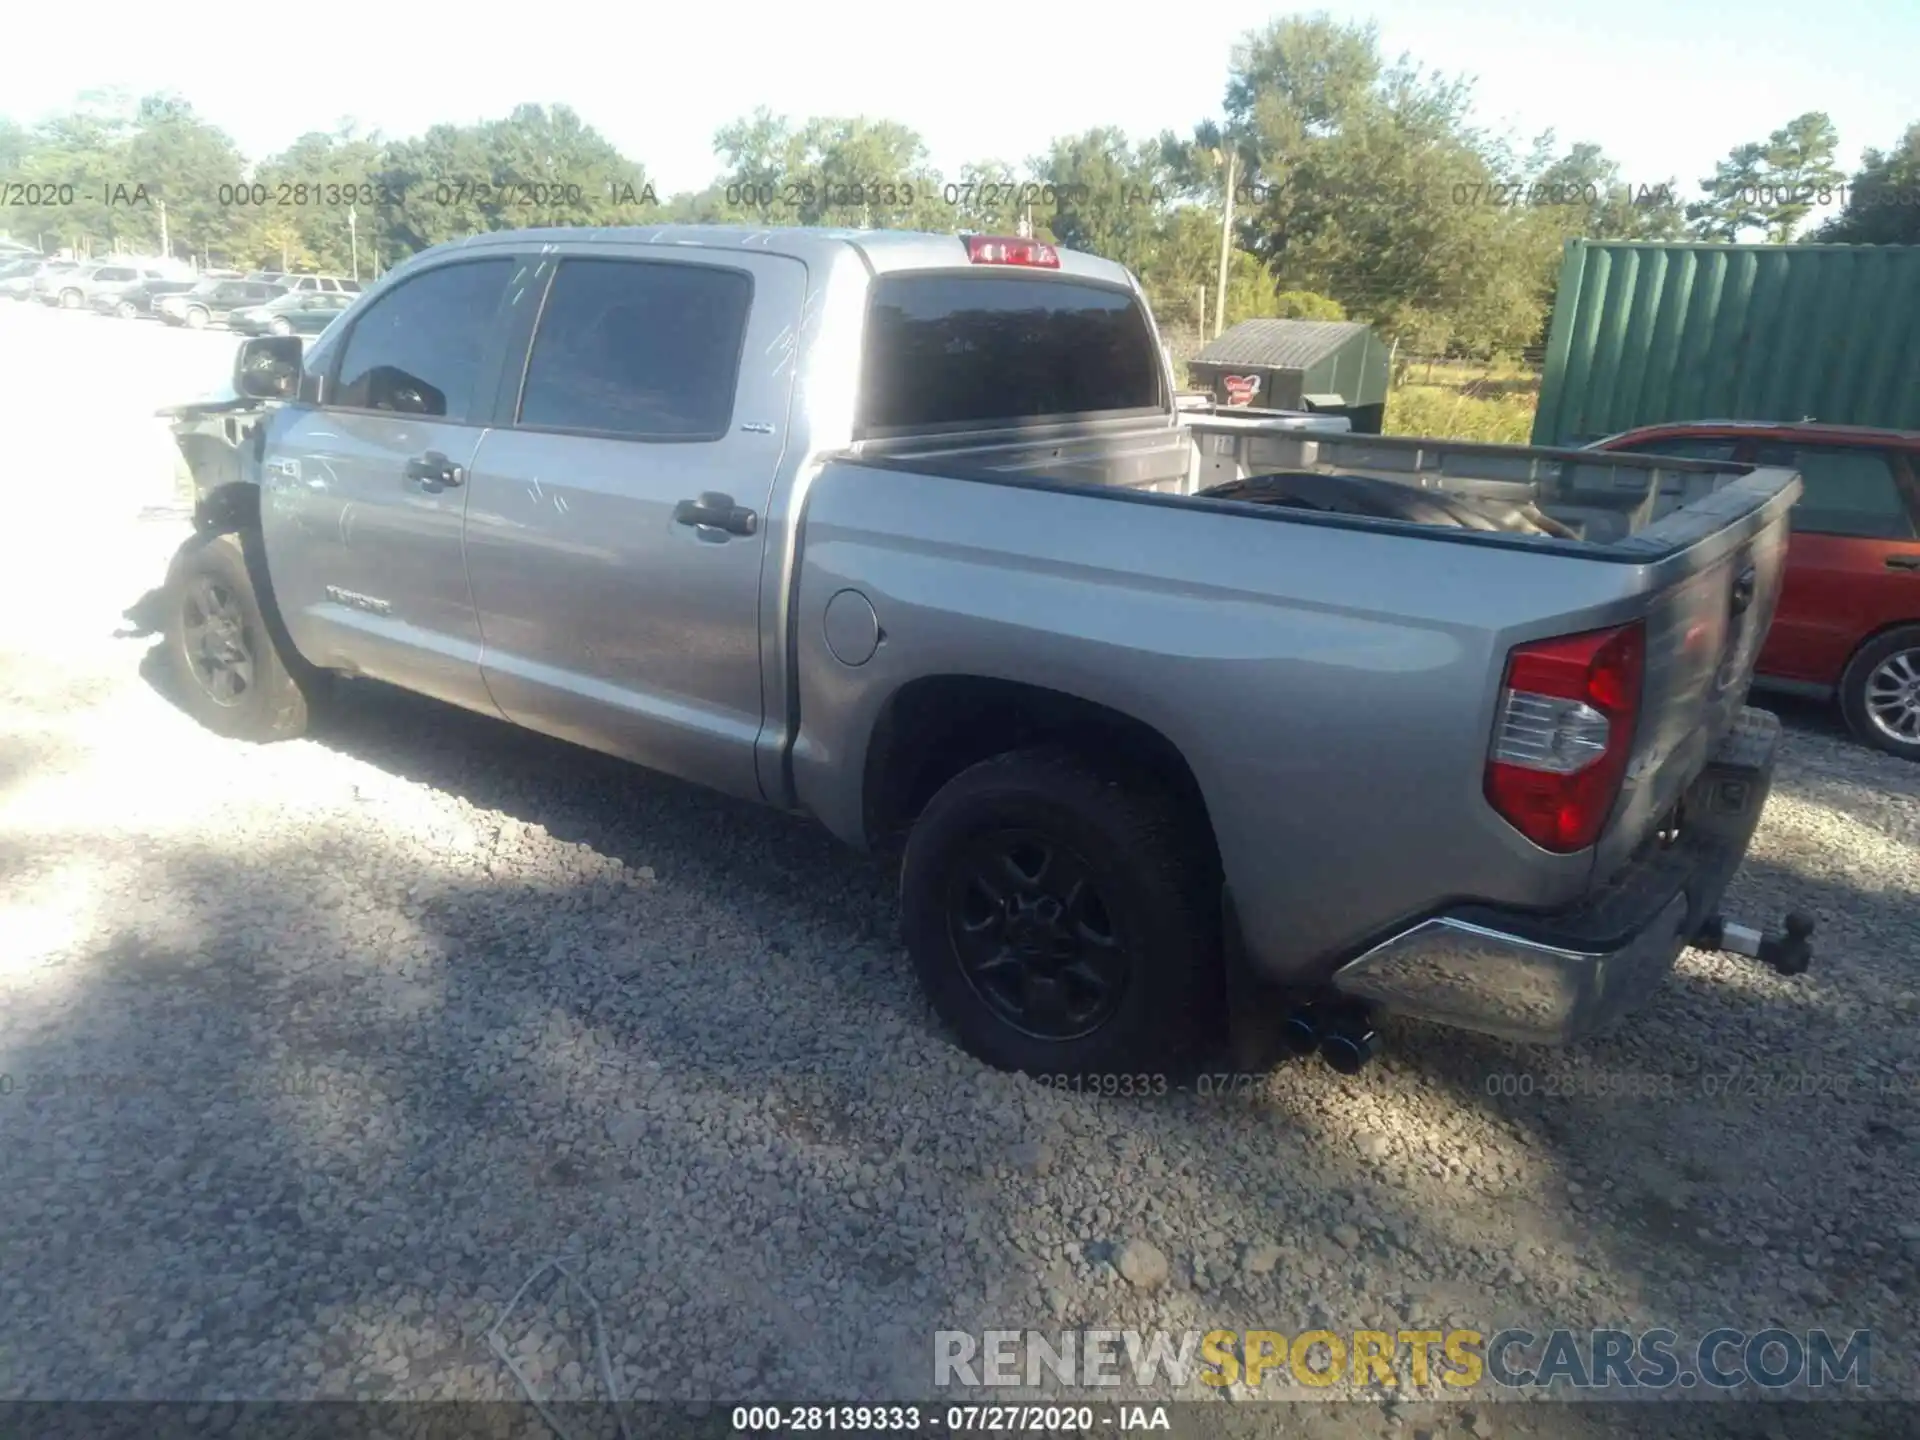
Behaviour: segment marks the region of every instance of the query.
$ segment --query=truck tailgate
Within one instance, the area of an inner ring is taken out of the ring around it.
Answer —
[[[1596,881],[1611,875],[1672,817],[1679,800],[1738,717],[1748,693],[1758,656],[1782,587],[1791,500],[1801,491],[1798,480],[1756,511],[1746,487],[1734,487],[1695,503],[1684,518],[1696,528],[1717,532],[1655,566],[1665,583],[1652,593],[1646,615],[1646,653],[1641,706],[1633,749],[1621,795],[1596,851]]]

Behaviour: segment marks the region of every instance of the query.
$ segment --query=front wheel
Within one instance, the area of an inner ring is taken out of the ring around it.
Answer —
[[[187,310],[184,317],[184,323],[190,328],[199,329],[204,328],[208,325],[210,318],[208,311],[195,307]]]
[[[69,289],[61,292],[58,302],[60,308],[71,310],[80,308],[84,297],[79,290]]]
[[[269,333],[275,336],[286,336],[293,333],[292,327],[289,321],[284,318],[274,318],[267,327]]]
[[[1906,626],[1891,631],[1862,647],[1849,664],[1839,685],[1841,709],[1853,733],[1868,744],[1906,759],[1920,761],[1920,626]]]
[[[247,537],[230,533],[195,539],[177,559],[167,587],[165,646],[180,703],[196,720],[217,733],[232,738],[261,742],[295,738],[306,731],[309,718],[308,696],[286,660],[261,603],[247,555]]]
[[[124,319],[136,319],[139,313],[137,308],[132,302],[126,301],[117,302],[115,309],[118,317]]]
[[[931,800],[911,831],[902,864],[902,929],[920,981],[934,1007],[970,1053],[998,1068],[1045,1074],[1149,1077],[1179,1060],[1198,1039],[1218,982],[1218,941],[1206,875],[1171,802],[1153,791],[1106,778],[1068,751],[1049,748],[1014,752],[977,763],[948,782]]]

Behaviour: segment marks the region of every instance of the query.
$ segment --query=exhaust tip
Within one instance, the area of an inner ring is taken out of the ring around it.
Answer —
[[[1318,1016],[1309,1008],[1304,1007],[1292,1011],[1283,1022],[1281,1033],[1282,1042],[1289,1053],[1296,1057],[1304,1057],[1312,1054],[1319,1048],[1321,1041],[1321,1030]]]
[[[1370,1028],[1354,1030],[1338,1030],[1328,1033],[1320,1042],[1320,1054],[1327,1064],[1339,1074],[1354,1075],[1361,1071],[1376,1053],[1378,1046],[1375,1032]]]

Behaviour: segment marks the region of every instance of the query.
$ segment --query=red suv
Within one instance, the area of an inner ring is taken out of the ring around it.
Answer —
[[[1701,421],[1647,426],[1597,442],[1595,447],[1692,459],[1789,466],[1801,472],[1805,491],[1794,508],[1785,584],[1759,660],[1757,684],[1837,700],[1853,733],[1884,751],[1920,761],[1920,432],[1823,425]]]

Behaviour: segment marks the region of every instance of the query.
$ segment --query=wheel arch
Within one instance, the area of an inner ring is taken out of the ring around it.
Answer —
[[[973,764],[1010,751],[1049,744],[1065,746],[1114,778],[1145,780],[1170,794],[1214,878],[1220,874],[1219,851],[1204,792],[1186,756],[1165,733],[1135,716],[1096,701],[1035,684],[964,673],[921,676],[900,687],[882,704],[869,738],[863,767],[861,816],[866,844],[881,849],[897,841],[943,784]]]

